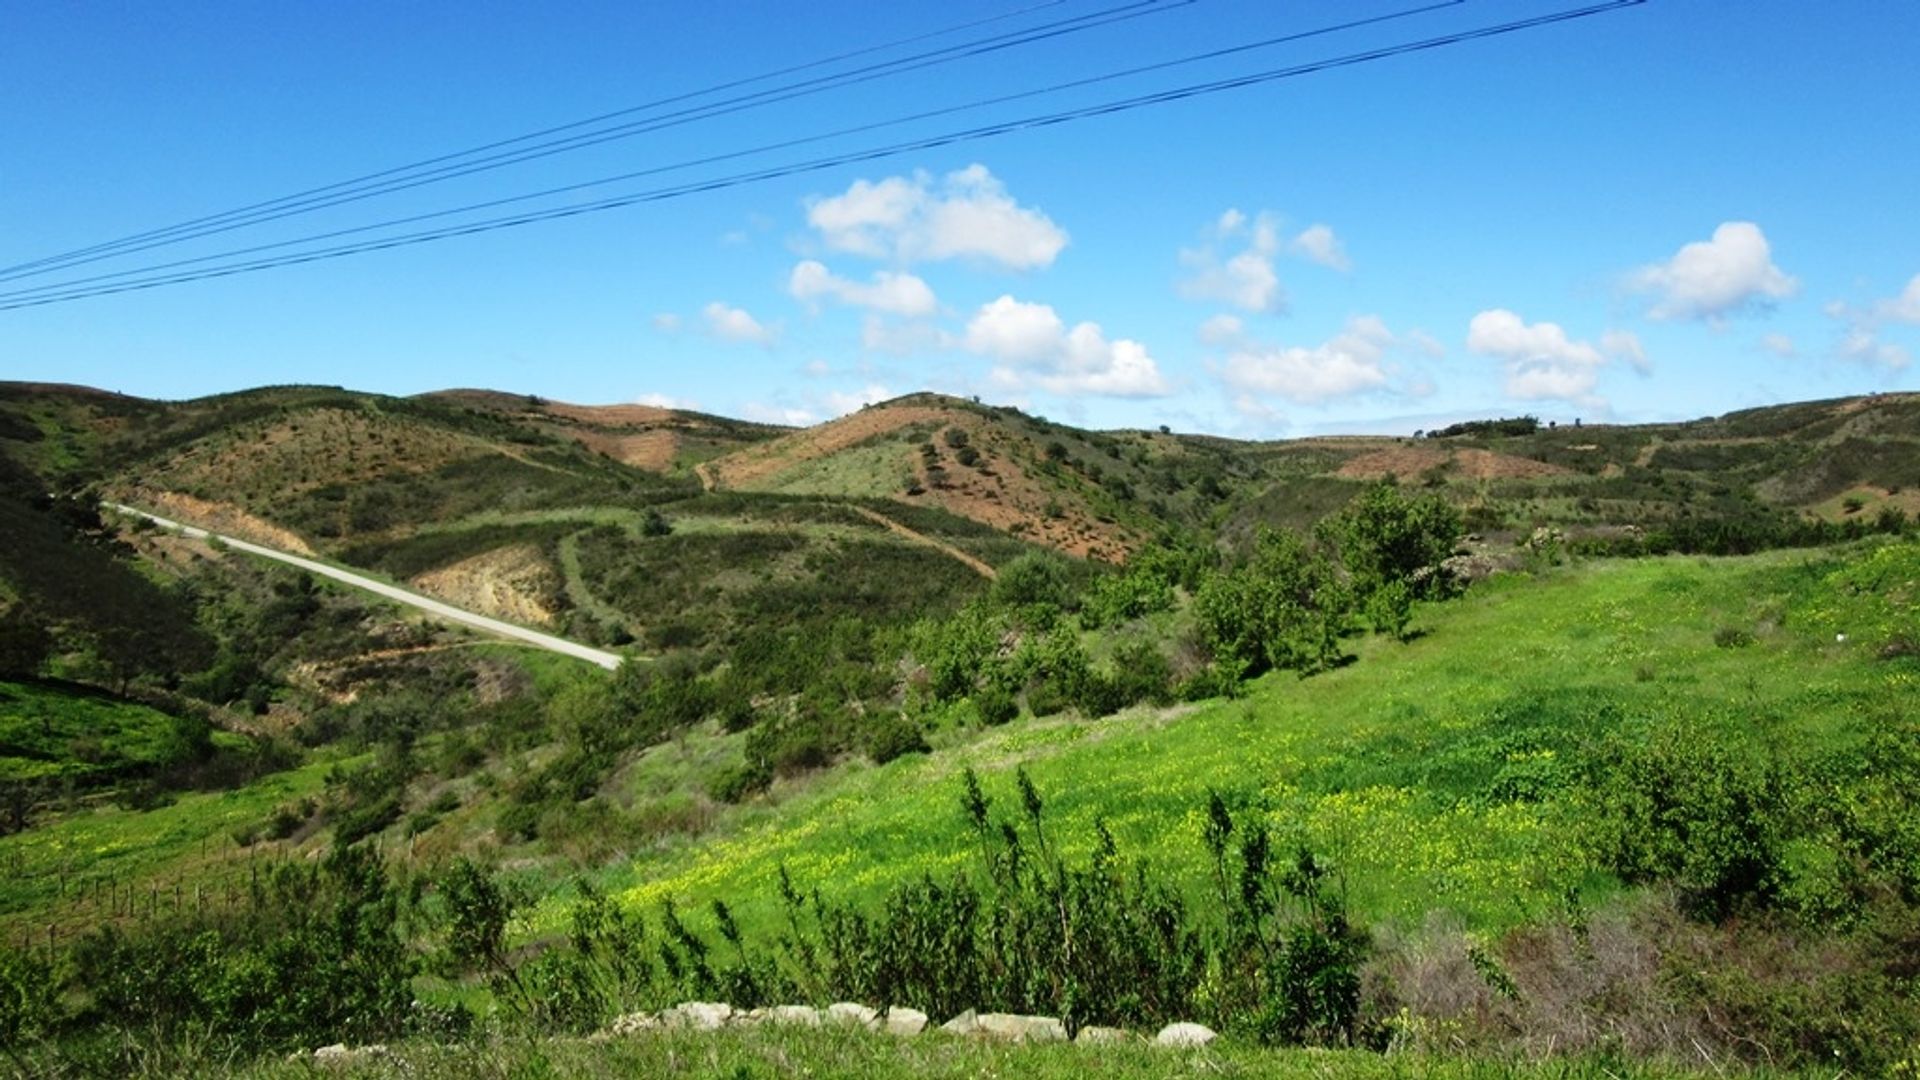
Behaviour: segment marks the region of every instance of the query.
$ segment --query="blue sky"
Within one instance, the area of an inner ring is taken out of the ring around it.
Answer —
[[[794,423],[822,420],[877,398],[931,387],[1096,426],[1155,426],[1259,437],[1356,430],[1403,431],[1489,413],[1631,421],[1695,417],[1771,402],[1920,387],[1919,172],[1920,6],[1901,0],[1837,3],[1653,1],[1585,19],[1093,119],[398,250],[0,313],[0,378],[71,381],[169,399],[280,382],[328,383],[398,394],[476,385],[589,403],[647,400]],[[1362,28],[523,204],[532,209],[775,166],[1576,8],[1588,2],[1089,0],[876,4],[111,3],[78,1],[10,8],[0,32],[0,266],[16,264],[599,114],[913,37],[929,36],[680,104],[681,109],[1074,18],[1109,24],[170,247],[0,283],[1,293],[634,172],[1032,90],[1367,17],[1434,9]]]

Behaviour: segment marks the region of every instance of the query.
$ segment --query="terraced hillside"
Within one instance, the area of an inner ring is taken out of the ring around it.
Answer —
[[[683,410],[636,404],[584,406],[482,390],[451,390],[426,394],[424,398],[506,416],[535,430],[572,440],[590,450],[639,469],[685,476],[702,462],[781,435],[790,429]]]
[[[934,394],[916,394],[871,406],[837,420],[750,447],[709,463],[703,471],[713,487],[723,490],[863,497],[939,509],[1075,556],[1119,563],[1171,521],[1197,522],[1208,501],[1224,494],[1222,481],[1238,472],[1231,444],[1136,432],[1098,433],[1071,428],[1021,413]]]

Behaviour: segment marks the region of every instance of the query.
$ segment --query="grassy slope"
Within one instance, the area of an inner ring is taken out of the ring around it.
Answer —
[[[0,681],[0,780],[31,778],[71,778],[81,781],[93,775],[170,763],[183,755],[176,719],[155,709],[76,687]]]
[[[1314,1078],[1484,1080],[1507,1077],[1590,1080],[1702,1075],[1670,1066],[1557,1060],[1535,1064],[1412,1055],[1382,1055],[1364,1051],[1274,1050],[1238,1044],[1172,1052],[1140,1043],[1113,1045],[1015,1045],[932,1034],[908,1039],[850,1029],[788,1028],[662,1034],[606,1041],[567,1039],[458,1046],[403,1045],[390,1057],[354,1067],[355,1076],[454,1077],[695,1077],[734,1080],[804,1076],[855,1078],[1014,1077],[1047,1080],[1099,1076],[1130,1078],[1213,1077]],[[243,1073],[250,1076],[312,1076],[311,1063],[261,1062]],[[1786,1075],[1737,1070],[1736,1075]]]
[[[99,892],[109,885],[145,898],[153,888],[167,893],[178,883],[190,894],[197,885],[210,891],[245,884],[249,854],[238,848],[230,834],[238,828],[258,826],[279,804],[318,794],[334,761],[321,760],[230,791],[184,793],[166,805],[144,811],[106,805],[64,816],[25,832],[0,838],[0,871],[7,883],[0,891],[0,935],[40,932],[56,922],[65,934],[97,927],[110,918],[111,902]],[[278,847],[270,844],[253,853],[255,857],[280,855]]]
[[[1512,926],[1555,905],[1569,887],[1603,890],[1568,844],[1559,760],[1605,732],[1659,720],[1718,728],[1757,727],[1787,747],[1811,750],[1912,711],[1920,679],[1911,660],[1879,661],[1878,642],[1913,619],[1915,547],[1909,544],[1841,578],[1834,555],[1794,551],[1735,561],[1682,558],[1592,564],[1535,579],[1499,578],[1455,603],[1422,610],[1415,624],[1429,633],[1407,645],[1372,639],[1357,643],[1358,663],[1309,680],[1274,675],[1254,685],[1246,700],[1091,722],[1065,718],[1018,723],[948,752],[872,768],[857,765],[789,794],[780,804],[746,807],[708,839],[640,860],[608,877],[630,902],[730,900],[748,923],[770,918],[775,874],[784,862],[802,886],[867,897],[922,871],[940,873],[974,858],[957,810],[961,766],[977,767],[1003,813],[1014,805],[1011,770],[1024,763],[1046,798],[1055,843],[1084,854],[1097,817],[1109,821],[1125,853],[1152,852],[1200,880],[1198,817],[1210,788],[1264,809],[1280,837],[1306,841],[1342,866],[1355,906],[1366,918],[1410,922],[1439,907],[1459,912],[1476,929]],[[529,918],[532,930],[557,927],[567,901],[553,896]],[[1713,639],[1724,626],[1748,630],[1755,644],[1723,649]],[[1510,798],[1516,784],[1543,793],[1539,802]]]

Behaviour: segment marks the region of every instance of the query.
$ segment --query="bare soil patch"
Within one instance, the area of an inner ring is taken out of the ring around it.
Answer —
[[[233,536],[276,549],[305,556],[313,556],[315,552],[304,539],[294,532],[273,524],[232,504],[204,499],[178,491],[140,489],[130,494],[126,500],[162,516],[216,533]]]
[[[1415,476],[1437,466],[1447,466],[1462,476],[1471,479],[1527,479],[1564,474],[1570,471],[1564,467],[1530,459],[1476,448],[1444,449],[1429,447],[1397,446],[1363,453],[1345,463],[1334,475],[1352,479],[1375,479],[1391,474],[1402,478]]]
[[[409,583],[423,592],[460,607],[497,618],[526,625],[551,626],[555,618],[554,599],[562,584],[558,573],[534,545],[522,544],[496,549],[417,576]]]

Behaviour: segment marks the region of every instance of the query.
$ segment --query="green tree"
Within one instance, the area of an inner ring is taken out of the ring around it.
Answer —
[[[29,678],[37,676],[54,647],[53,635],[43,623],[22,611],[15,610],[0,618],[0,677]]]
[[[1464,532],[1458,512],[1438,494],[1408,495],[1388,480],[1365,489],[1337,514],[1323,522],[1320,535],[1335,546],[1362,597],[1391,582],[1405,582],[1417,598],[1439,595],[1447,586],[1440,567]]]
[[[1351,617],[1353,595],[1325,554],[1309,549],[1303,539],[1289,531],[1263,530],[1247,565],[1208,577],[1197,595],[1195,607],[1202,633],[1217,659],[1240,665],[1248,676],[1270,669],[1319,670],[1332,665],[1339,657],[1338,639]]]

